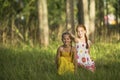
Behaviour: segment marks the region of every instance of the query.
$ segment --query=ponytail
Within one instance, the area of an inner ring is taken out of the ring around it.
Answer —
[[[89,48],[88,41],[86,34],[85,33],[85,38],[86,46],[87,50]]]

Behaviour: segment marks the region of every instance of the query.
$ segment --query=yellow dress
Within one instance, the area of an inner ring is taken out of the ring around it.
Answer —
[[[73,74],[74,70],[74,65],[72,61],[72,58],[69,53],[64,52],[63,54],[62,52],[62,56],[59,58],[58,63],[59,67],[58,68],[58,74],[61,75],[67,72],[72,72]]]

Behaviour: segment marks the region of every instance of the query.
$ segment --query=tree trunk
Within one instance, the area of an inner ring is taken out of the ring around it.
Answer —
[[[89,22],[89,17],[88,4],[88,0],[82,0],[83,2],[83,8],[84,20],[83,18],[84,22],[85,27],[86,25],[87,33],[88,38],[90,34],[89,29],[90,29]]]
[[[89,27],[90,37],[93,42],[94,41],[94,37],[95,25],[95,0],[90,0],[90,27],[89,25],[90,29]]]
[[[98,39],[98,41],[102,41],[103,37],[105,34],[105,26],[104,28],[103,24],[106,20],[104,18],[104,7],[103,9],[104,4],[103,0],[96,0],[96,4],[98,4],[100,5],[96,5],[96,10],[97,12],[96,17],[97,15],[96,19],[95,23],[96,21],[96,25],[95,25],[96,27],[95,30],[96,28],[95,32],[96,34],[95,35]],[[101,4],[99,4],[99,3],[100,3]]]
[[[66,25],[67,29],[72,29],[73,34],[74,32],[74,10],[73,3],[74,5],[73,0],[66,0]]]
[[[80,24],[84,24],[86,26],[87,32],[87,37],[90,33],[89,32],[90,25],[89,27],[89,18],[88,5],[88,0],[78,0],[78,6],[77,4],[78,8],[78,23]]]
[[[47,0],[38,0],[38,9],[39,23],[39,34],[40,44],[45,47],[47,47],[49,43],[49,35],[48,22],[48,18],[47,5]]]
[[[77,6],[78,10],[78,15],[77,13],[78,19],[78,23],[80,24],[84,24],[84,19],[83,21],[84,17],[84,16],[83,12],[84,14],[83,9],[83,0],[78,0]]]

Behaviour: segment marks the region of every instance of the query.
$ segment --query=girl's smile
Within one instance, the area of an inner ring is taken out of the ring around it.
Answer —
[[[70,35],[64,35],[62,40],[65,46],[70,46],[71,44],[71,40],[69,36]]]
[[[85,28],[79,27],[78,26],[77,33],[79,38],[83,38],[86,32],[84,29]]]

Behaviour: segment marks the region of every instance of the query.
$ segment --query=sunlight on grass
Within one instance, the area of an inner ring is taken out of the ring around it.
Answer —
[[[98,43],[94,44],[91,48],[91,52],[90,54],[93,59],[94,60],[96,65],[96,69],[95,73],[90,72],[85,69],[81,68],[78,69],[78,74],[76,75],[67,75],[59,76],[56,69],[54,59],[55,61],[55,57],[57,46],[58,48],[58,43],[55,43],[55,46],[54,44],[50,46],[47,48],[41,48],[37,46],[33,47],[29,47],[29,46],[22,48],[24,47],[15,47],[17,48],[11,47],[0,47],[0,80],[119,80],[120,78],[120,66],[120,43]]]

